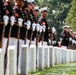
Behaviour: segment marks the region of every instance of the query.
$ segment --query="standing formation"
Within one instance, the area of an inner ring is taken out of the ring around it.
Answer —
[[[5,74],[7,75],[8,73],[8,63],[7,59],[8,51],[8,46],[11,45],[16,46],[17,51],[18,67],[18,72],[19,72],[21,65],[21,47],[24,43],[25,44],[29,46],[32,44],[37,46],[40,45],[47,45],[48,39],[48,24],[46,18],[48,11],[47,12],[47,7],[44,7],[39,10],[39,7],[35,4],[37,3],[33,1],[35,0],[15,0],[17,1],[13,0],[7,0],[3,3],[4,2],[0,1],[0,48],[2,48],[4,52],[5,60]],[[40,14],[41,12],[41,16],[39,20],[38,18],[39,12]]]
[[[39,44],[44,46],[48,45],[59,46],[58,42],[56,40],[56,30],[53,26],[51,29],[48,29],[48,23],[46,17],[48,14],[48,8],[46,7],[42,7],[44,8],[39,9],[39,6],[37,6],[35,1],[33,0],[7,0],[3,3],[4,2],[0,1],[0,48],[2,48],[4,52],[5,60],[5,73],[8,73],[7,55],[8,51],[8,46],[11,45],[16,46],[17,52],[17,56],[18,62],[17,67],[18,65],[18,70],[20,70],[21,64],[20,66],[21,62],[21,47],[24,43],[25,44],[29,46],[32,45],[36,45],[37,48]],[[65,27],[63,30],[63,31],[61,35],[61,39],[60,39],[62,47],[65,46],[63,47],[67,46],[69,48],[72,46],[73,49],[76,49],[76,34],[72,34],[72,33],[69,29]],[[40,13],[40,18],[38,18],[38,17]],[[7,71],[6,69],[7,67]]]

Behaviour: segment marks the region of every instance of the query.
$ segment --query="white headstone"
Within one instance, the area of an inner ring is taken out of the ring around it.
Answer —
[[[75,51],[75,63],[76,61],[76,49]]]
[[[61,57],[62,62],[60,63],[65,64],[66,62],[66,49],[62,48],[61,48],[61,55],[62,59]]]
[[[36,46],[34,45],[30,45],[30,72],[33,73],[36,71]]]
[[[4,75],[4,54],[1,48],[0,50],[0,75]]]
[[[49,50],[48,46],[44,46],[44,67],[45,69],[49,68],[50,64],[49,66]]]
[[[21,56],[22,54],[21,59],[21,75],[28,75],[28,45],[22,45],[22,52]]]
[[[71,50],[69,48],[69,63],[71,63]]]
[[[39,70],[43,70],[44,68],[44,51],[43,46],[39,46],[38,48],[39,52]]]
[[[55,66],[57,64],[58,60],[58,51],[57,47],[52,48],[54,49],[54,53],[55,59]]]
[[[9,46],[8,49],[8,61],[7,65],[8,65],[7,69],[8,71],[8,75],[17,75],[17,51],[15,46]]]
[[[55,59],[53,46],[49,46],[49,57],[50,61],[49,59],[50,66],[54,66],[55,64]]]
[[[69,50],[71,51],[71,62],[73,62],[73,50]]]
[[[66,49],[66,64],[69,63],[69,51],[70,50]]]
[[[57,52],[58,50],[57,55],[57,64],[61,64],[61,55],[62,57],[61,52],[61,48],[57,48]]]
[[[73,62],[76,62],[76,50],[74,50],[73,53]]]

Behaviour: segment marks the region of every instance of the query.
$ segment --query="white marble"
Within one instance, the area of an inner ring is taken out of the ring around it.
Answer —
[[[57,48],[57,52],[58,50],[57,55],[57,64],[61,64],[61,56],[62,58],[61,52],[61,48]]]
[[[74,50],[73,53],[73,62],[76,62],[76,50]]]
[[[69,50],[69,63],[71,63],[71,50]]]
[[[43,70],[44,68],[44,51],[43,46],[39,46],[38,48],[39,54],[39,70]]]
[[[62,56],[61,61],[62,61],[61,64],[65,64],[66,62],[66,49],[61,48],[61,58]]]
[[[49,68],[49,50],[48,46],[44,46],[44,67],[45,69]]]
[[[33,73],[36,71],[36,46],[34,45],[30,45],[30,72]]]
[[[7,66],[8,74],[6,75],[17,75],[17,51],[15,46],[9,46],[8,49],[8,64],[7,62],[8,68]]]
[[[69,51],[70,50],[66,49],[66,64],[70,63],[69,62]]]
[[[55,59],[53,46],[49,46],[49,59],[50,67],[55,65]]]
[[[22,45],[22,49],[21,60],[21,75],[28,75],[28,45]]]
[[[57,47],[54,47],[54,51],[55,61],[55,65],[57,65],[58,61],[58,51]]]
[[[74,52],[74,59],[76,63],[76,49]]]
[[[0,49],[0,75],[4,75],[4,53],[2,49]]]
[[[71,62],[73,62],[73,50],[69,50],[71,51],[71,55],[70,53],[71,57]]]

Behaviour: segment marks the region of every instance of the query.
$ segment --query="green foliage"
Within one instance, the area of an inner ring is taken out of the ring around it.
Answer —
[[[65,23],[65,19],[67,16],[67,14],[70,8],[70,2],[73,0],[34,0],[38,3],[37,4],[40,8],[46,6],[48,7],[49,13],[47,18],[49,26],[52,27],[54,26],[57,30],[58,36],[59,39],[61,29],[62,27]]]
[[[66,24],[70,25],[73,30],[76,31],[76,0],[73,0],[71,3],[71,7],[69,11],[68,15],[66,19]]]
[[[74,63],[70,64],[58,65],[55,66],[50,68],[51,69],[46,69],[43,71],[36,72],[35,74],[28,74],[31,75],[76,75],[76,63]]]
[[[57,29],[57,32],[58,32],[58,36],[60,35],[60,32],[63,25],[65,24],[65,18],[66,18],[66,24],[70,25],[72,27],[73,30],[76,30],[75,28],[75,23],[76,21],[75,20],[76,20],[76,9],[75,6],[76,6],[76,0],[73,0],[73,2],[71,3],[72,0],[35,0],[38,6],[41,8],[41,7],[44,7],[47,6],[49,11],[48,17],[47,17],[48,23],[50,27],[54,26]],[[67,13],[68,13],[68,17],[67,17]],[[70,3],[72,4],[70,5]],[[72,8],[70,9],[70,7]],[[69,11],[69,9],[71,10]],[[68,13],[68,11],[70,12]],[[58,38],[60,38],[58,37]],[[4,1],[4,0],[3,1]],[[72,6],[72,7],[71,6]],[[67,18],[66,17],[67,17]]]
[[[51,69],[46,69],[42,71],[37,71],[36,73],[32,74],[29,73],[28,75],[76,75],[76,63],[69,63],[71,64],[66,64],[62,65],[64,64],[56,65],[55,66],[50,68]]]

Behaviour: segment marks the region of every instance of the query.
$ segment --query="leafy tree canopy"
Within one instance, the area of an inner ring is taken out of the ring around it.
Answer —
[[[66,20],[66,24],[70,25],[73,30],[76,31],[76,0],[73,0],[71,3],[71,7],[68,14],[67,18],[64,20]]]

